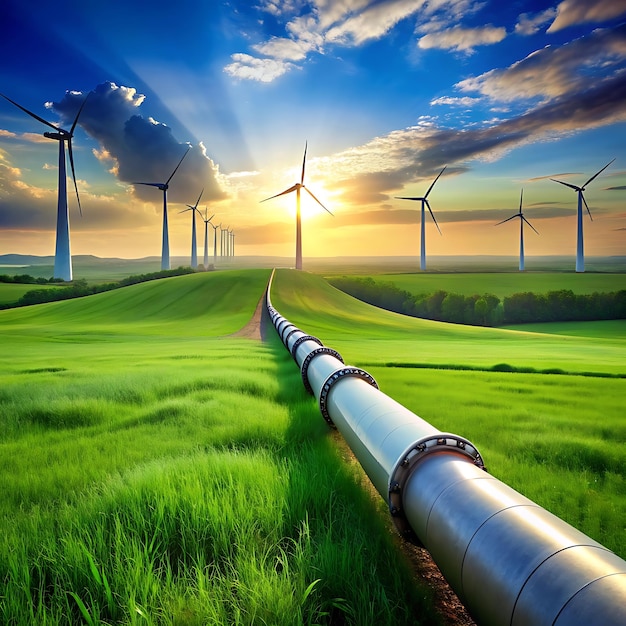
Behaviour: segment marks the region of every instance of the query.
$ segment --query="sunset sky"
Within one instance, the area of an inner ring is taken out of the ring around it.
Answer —
[[[448,166],[428,197],[443,235],[427,217],[427,255],[518,254],[518,221],[493,226],[518,211],[520,191],[524,189],[524,214],[540,234],[526,230],[526,255],[576,255],[576,193],[549,178],[581,185],[611,160],[616,159],[586,190],[593,221],[585,214],[585,254],[626,255],[626,0],[503,1],[499,0],[191,0],[163,1],[3,0],[2,9],[0,92],[54,124],[69,128],[85,95],[91,91],[74,136],[74,155],[83,215],[79,214],[72,186],[70,197],[72,253],[129,258],[161,255],[162,193],[153,187],[131,185],[133,181],[163,182],[169,176],[189,144],[193,147],[172,181],[168,194],[171,255],[190,254],[190,213],[178,214],[204,190],[199,206],[234,231],[237,255],[293,255],[295,246],[295,194],[259,203],[299,181],[305,142],[309,143],[305,183],[334,215],[303,196],[303,252],[306,256],[419,255],[419,204],[394,197],[423,195],[442,168]],[[42,137],[46,127],[0,98],[0,253],[54,254],[58,143]],[[204,225],[198,220],[200,256]]]

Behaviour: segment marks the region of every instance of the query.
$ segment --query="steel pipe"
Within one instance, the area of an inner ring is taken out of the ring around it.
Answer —
[[[340,432],[380,495],[387,501],[397,529],[407,539],[420,543],[428,550],[446,579],[478,623],[487,626],[573,626],[577,625],[620,626],[626,625],[626,561],[486,472],[481,455],[471,442],[454,434],[443,433],[379,390],[375,380],[361,368],[344,365],[341,355],[288,321],[272,305],[270,296],[273,274],[266,292],[266,309],[278,335],[300,368],[306,390],[316,397],[323,417]]]

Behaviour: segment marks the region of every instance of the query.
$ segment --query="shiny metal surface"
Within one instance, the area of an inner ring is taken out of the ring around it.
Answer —
[[[455,592],[481,626],[626,626],[626,561],[489,474],[482,467],[482,458],[471,442],[455,435],[443,433],[380,391],[361,375],[338,375],[350,369],[332,354],[320,349],[320,341],[293,327],[270,303],[271,279],[266,296],[270,318],[289,352],[299,340],[294,359],[301,368],[306,360],[306,386],[323,405],[327,418],[340,432],[379,493],[388,502],[398,529],[406,536],[414,536],[426,547]],[[335,378],[329,389],[328,378]]]

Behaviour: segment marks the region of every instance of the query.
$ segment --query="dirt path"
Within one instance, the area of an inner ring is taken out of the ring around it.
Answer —
[[[265,300],[265,295],[263,295],[259,301],[252,317],[246,325],[238,331],[230,335],[233,337],[241,337],[259,340],[260,342],[262,339],[262,334],[261,330],[263,311]]]

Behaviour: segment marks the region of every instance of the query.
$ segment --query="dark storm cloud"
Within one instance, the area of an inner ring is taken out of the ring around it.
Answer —
[[[141,182],[166,182],[189,145],[174,138],[171,128],[149,117],[145,118],[137,112],[145,98],[134,89],[116,85],[110,81],[99,85],[90,93],[79,120],[79,125],[102,146],[97,156],[104,162],[108,161],[119,180],[126,183]],[[174,202],[190,203],[204,187],[203,199],[207,201],[223,199],[226,195],[219,182],[219,168],[207,155],[204,147],[201,143],[192,147],[172,182],[167,198]],[[62,115],[65,126],[71,124],[85,95],[77,92],[67,92],[62,101],[49,104],[50,108]],[[158,201],[160,192],[154,188],[137,185],[134,194],[147,201]]]

